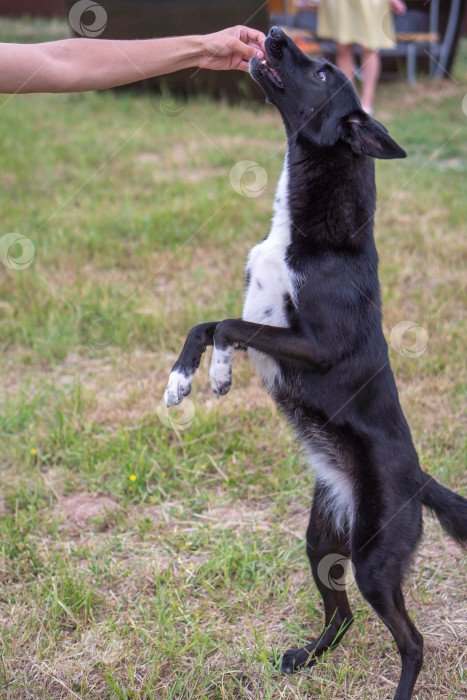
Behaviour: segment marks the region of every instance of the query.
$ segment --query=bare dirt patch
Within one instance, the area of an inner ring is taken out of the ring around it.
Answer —
[[[261,507],[245,502],[230,506],[228,505],[209,509],[206,513],[202,514],[202,518],[213,526],[218,528],[231,529],[255,529],[255,528],[267,530],[271,529],[271,513],[269,508]]]
[[[186,166],[182,168],[179,167],[168,170],[154,170],[153,174],[153,178],[156,183],[164,182],[179,181],[181,180],[192,183],[203,182],[209,178],[220,177],[226,177],[228,174],[228,168],[224,167],[213,168],[196,166],[190,167]]]
[[[85,492],[81,493],[73,494],[62,499],[57,507],[57,515],[64,517],[67,525],[73,529],[96,521],[101,520],[101,525],[108,516],[115,512],[119,507],[117,503],[107,496],[101,496]]]

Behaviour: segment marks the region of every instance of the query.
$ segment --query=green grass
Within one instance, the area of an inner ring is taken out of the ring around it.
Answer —
[[[185,104],[178,117],[162,117],[158,100],[139,93],[0,97],[3,141],[0,156],[2,236],[15,231],[34,243],[35,261],[23,271],[0,266],[0,335],[2,352],[0,510],[0,694],[2,698],[210,698],[391,698],[399,672],[399,658],[389,635],[351,584],[350,596],[357,621],[342,647],[312,669],[282,680],[271,662],[284,650],[321,632],[322,604],[309,576],[303,539],[313,486],[312,474],[303,466],[290,431],[272,406],[245,358],[236,358],[232,391],[219,403],[210,396],[207,357],[194,384],[193,421],[186,430],[170,430],[158,417],[159,402],[171,367],[188,329],[199,321],[240,315],[246,252],[268,231],[274,187],[283,164],[283,127],[273,109],[258,105],[230,107],[201,99]],[[413,360],[390,351],[402,401],[424,468],[465,495],[465,319],[464,315],[466,119],[461,107],[467,75],[467,50],[465,43],[454,74],[459,83],[381,84],[376,114],[408,152],[408,160],[377,163],[379,206],[376,226],[387,339],[394,324],[406,319],[419,323],[428,333],[428,350]],[[430,520],[406,590],[408,605],[426,639],[426,659],[415,697],[461,698],[465,687],[465,559]],[[268,173],[267,189],[259,198],[244,198],[230,187],[229,171],[240,159],[258,162]],[[33,24],[20,41],[42,30]]]

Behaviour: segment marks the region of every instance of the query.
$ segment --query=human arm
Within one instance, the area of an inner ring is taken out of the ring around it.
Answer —
[[[108,40],[79,38],[29,45],[0,43],[0,93],[75,92],[109,88],[168,73],[185,68],[196,67],[223,70],[233,69],[248,70],[248,59],[261,52],[265,36],[260,32],[246,27],[238,26],[212,34],[139,40]]]

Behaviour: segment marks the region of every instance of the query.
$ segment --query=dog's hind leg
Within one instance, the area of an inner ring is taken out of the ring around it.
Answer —
[[[184,346],[180,355],[172,369],[164,396],[166,404],[169,407],[180,403],[191,391],[191,386],[194,375],[200,363],[202,355],[206,349],[208,345],[213,345],[214,333],[219,322],[208,322],[194,326],[188,333]]]
[[[423,638],[412,622],[406,610],[401,587],[402,578],[411,554],[396,527],[393,532],[384,532],[368,546],[360,546],[358,550],[352,545],[352,561],[355,567],[355,579],[363,595],[390,631],[396,643],[401,657],[402,671],[394,700],[410,700],[423,660]],[[400,555],[401,548],[404,547],[404,555]],[[414,513],[414,523],[418,514]],[[414,527],[414,539],[417,531]],[[420,508],[418,503],[413,506]]]
[[[320,636],[314,641],[301,648],[288,650],[282,658],[281,673],[292,673],[300,667],[313,665],[325,651],[333,649],[338,645],[353,621],[345,589],[345,573],[348,565],[349,549],[344,537],[331,530],[332,525],[323,521],[323,500],[325,496],[325,488],[317,484],[306,536],[307,544],[307,552],[314,580],[323,599],[325,611],[325,627]]]

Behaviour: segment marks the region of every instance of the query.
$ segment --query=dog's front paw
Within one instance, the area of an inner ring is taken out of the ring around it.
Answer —
[[[233,346],[222,349],[215,346],[214,347],[210,369],[210,377],[212,389],[217,398],[226,394],[230,389],[232,381],[232,357],[234,350]]]
[[[310,657],[310,653],[304,648],[297,648],[286,651],[281,659],[280,670],[282,674],[291,674],[303,667],[308,665],[312,665],[313,661]]]
[[[177,370],[173,370],[170,375],[168,384],[164,394],[164,399],[167,407],[170,407],[179,404],[184,398],[190,394],[192,386],[192,380],[194,375],[191,372],[186,374]]]

